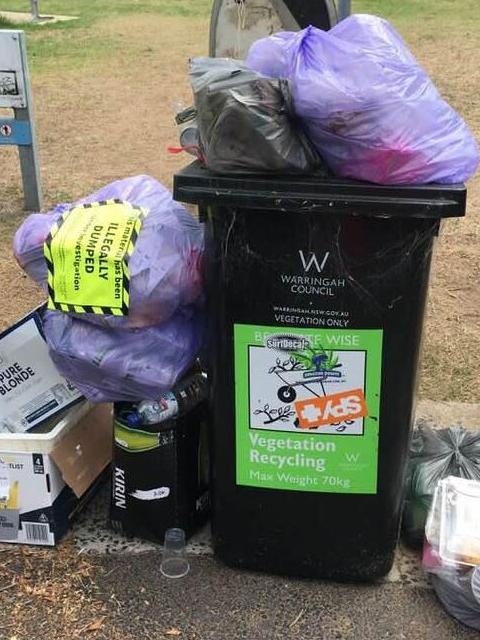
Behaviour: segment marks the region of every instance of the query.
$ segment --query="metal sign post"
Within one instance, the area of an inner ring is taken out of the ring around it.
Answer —
[[[339,19],[342,20],[348,17],[351,13],[351,0],[339,0],[338,3],[338,7]]]
[[[40,20],[39,5],[39,0],[30,0],[32,17],[33,21],[37,21]]]
[[[23,31],[15,30],[0,30],[0,108],[12,109],[14,113],[13,117],[2,117],[0,112],[0,148],[4,145],[13,145],[18,146],[26,209],[38,211],[42,209],[42,198],[35,127],[33,117],[33,109],[27,60],[25,35]]]

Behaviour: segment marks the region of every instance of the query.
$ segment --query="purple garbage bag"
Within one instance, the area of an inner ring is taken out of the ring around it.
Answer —
[[[311,27],[299,32],[283,32],[258,41],[251,46],[246,62],[248,67],[271,77],[281,77],[290,80],[296,114],[302,119],[311,140],[332,170],[339,176],[370,181],[381,184],[417,184],[433,182],[448,184],[467,181],[475,172],[479,162],[478,146],[465,122],[441,97],[433,83],[411,53],[402,38],[386,20],[370,15],[352,15],[327,32]]]
[[[202,345],[203,329],[202,311],[197,307],[188,307],[178,311],[166,322],[160,325],[138,329],[113,329],[90,323],[72,315],[56,311],[45,311],[43,318],[44,332],[52,359],[60,373],[70,381],[92,402],[135,401],[139,399],[157,400],[163,393],[171,389],[177,381],[192,365]]]
[[[181,205],[174,201],[169,191],[154,179],[148,176],[141,175],[113,182],[89,196],[71,204],[60,204],[47,214],[31,214],[17,230],[14,240],[14,254],[19,264],[33,280],[47,288],[47,266],[44,257],[44,243],[52,226],[66,210],[81,204],[117,199],[148,209],[148,214],[143,222],[135,248],[129,262],[130,280],[130,308],[127,316],[81,314],[82,320],[112,327],[144,327],[156,325],[169,319],[182,306],[202,302],[202,292],[203,226]]]

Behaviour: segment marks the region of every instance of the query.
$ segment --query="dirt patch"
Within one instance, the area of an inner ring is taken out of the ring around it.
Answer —
[[[173,173],[188,161],[188,156],[170,156],[165,149],[178,141],[172,115],[176,102],[191,103],[187,74],[187,58],[207,52],[208,24],[206,20],[162,17],[154,14],[111,18],[94,26],[99,36],[120,43],[109,62],[103,59],[80,70],[42,74],[34,79],[34,84],[46,205],[78,197],[116,178],[141,173],[149,173],[170,186]],[[434,265],[421,372],[421,395],[436,400],[479,401],[477,382],[480,374],[479,266],[480,204],[480,176],[469,184],[469,206],[467,219],[444,223]],[[480,138],[480,69],[478,54],[480,47],[480,31],[470,28],[446,33],[448,26],[438,29],[438,22],[413,25],[406,35],[418,58],[430,73],[447,99],[465,116],[476,135]],[[4,303],[0,316],[0,327],[5,326],[42,299],[42,293],[25,279],[11,258],[10,243],[13,231],[22,218],[18,168],[10,155],[2,153],[0,220],[2,227],[0,270]]]
[[[7,545],[0,545],[0,596],[2,604],[2,622],[0,632],[0,638],[11,640],[42,638],[49,640],[81,639],[86,638],[115,640],[119,638],[130,640],[124,634],[116,633],[115,626],[96,583],[97,572],[91,559],[78,555],[72,543],[67,541],[58,548],[45,550]],[[108,636],[103,634],[108,625]]]
[[[75,199],[117,178],[139,174],[149,174],[171,187],[173,173],[187,163],[189,157],[169,155],[166,147],[178,144],[178,135],[173,118],[176,103],[191,104],[191,97],[187,74],[188,57],[206,53],[208,28],[207,21],[140,15],[97,23],[99,37],[114,35],[125,44],[111,64],[101,63],[98,67],[67,73],[44,74],[33,80],[46,208],[58,202]],[[2,231],[0,239],[0,277],[4,303],[0,311],[0,331],[44,299],[41,290],[25,278],[12,257],[11,242],[14,232],[24,217],[16,150],[2,150],[0,180],[0,223]]]
[[[466,219],[445,221],[442,226],[433,267],[422,363],[420,392],[422,396],[437,400],[478,401],[480,397],[478,390],[478,381],[480,373],[480,273],[479,255],[480,223],[480,176],[478,175],[468,185],[468,206]],[[452,31],[447,39],[444,32],[427,25],[414,27],[408,35],[408,39],[420,61],[431,75],[445,98],[464,116],[477,139],[480,139],[480,97],[476,88],[480,83],[480,67],[479,63],[480,37],[479,31],[466,28],[461,31]]]

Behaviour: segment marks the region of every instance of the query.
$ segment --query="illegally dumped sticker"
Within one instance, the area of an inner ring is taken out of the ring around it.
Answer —
[[[120,316],[128,315],[130,282],[129,261],[135,247],[142,224],[148,210],[117,199],[79,205],[64,213],[52,228],[44,246],[44,253],[48,268],[48,308],[65,312],[107,314]]]

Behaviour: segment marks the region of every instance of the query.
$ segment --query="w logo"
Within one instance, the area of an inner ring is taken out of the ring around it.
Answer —
[[[309,253],[308,257],[306,257],[303,251],[299,249],[300,258],[305,272],[309,272],[314,266],[318,273],[322,273],[325,267],[329,257],[330,252],[326,252],[321,263],[319,261],[316,254],[313,252]]]

